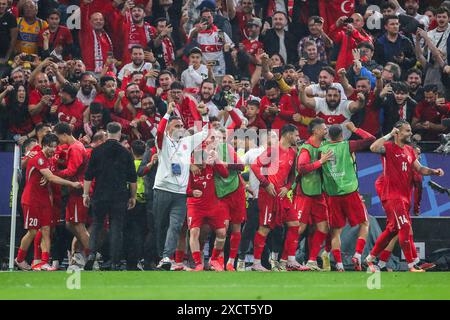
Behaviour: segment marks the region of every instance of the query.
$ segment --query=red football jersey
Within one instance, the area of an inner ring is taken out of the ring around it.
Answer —
[[[381,195],[381,200],[401,200],[410,203],[411,195],[413,187],[413,181],[414,173],[413,164],[416,160],[413,147],[406,145],[402,148],[392,142],[388,141],[384,145],[386,152],[382,155],[383,173],[383,185]]]
[[[216,195],[215,189],[214,178],[214,172],[218,173],[223,177],[228,177],[228,169],[222,164],[215,164],[214,166],[210,165],[206,165],[202,170],[201,168],[200,174],[196,175],[190,173],[189,181],[187,191],[188,196],[187,203],[189,205],[195,205],[198,209],[203,210],[213,210],[218,204],[218,199]],[[202,196],[198,198],[193,197],[192,194],[193,190],[198,190],[202,191]]]
[[[26,182],[24,190],[21,201],[23,204],[34,207],[40,207],[44,208],[51,207],[49,188],[50,188],[50,184],[41,187],[40,182],[43,177],[39,170],[46,169],[50,169],[50,160],[46,157],[42,151],[38,151],[40,152],[34,157],[28,160],[26,172]]]
[[[251,166],[251,168],[258,180],[264,181],[263,173],[265,175],[267,180],[275,186],[276,191],[283,187],[287,187],[290,188],[291,183],[289,180],[289,175],[295,160],[296,154],[295,150],[292,148],[285,149],[280,146],[277,149],[273,148],[265,151],[257,158],[256,163]],[[261,171],[264,166],[267,174]]]
[[[87,168],[88,156],[85,148],[83,144],[79,141],[74,141],[76,142],[70,145],[67,151],[67,168],[58,172],[58,175],[64,178],[66,178],[72,181],[76,181],[81,182],[84,180],[84,174]]]

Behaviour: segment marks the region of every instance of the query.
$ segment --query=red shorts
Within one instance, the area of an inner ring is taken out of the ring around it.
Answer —
[[[393,232],[398,231],[403,228],[411,226],[411,220],[409,211],[410,209],[410,204],[400,199],[390,200],[383,201],[383,206],[386,212],[387,218],[387,223],[386,228]]]
[[[30,230],[33,229],[40,229],[41,227],[50,226],[52,218],[52,207],[40,207],[30,206],[22,203],[23,214],[24,218],[24,229]]]
[[[327,199],[330,216],[330,226],[333,228],[343,228],[346,224],[347,219],[351,227],[362,223],[368,220],[368,215],[367,210],[359,193],[356,191],[347,195],[339,196],[328,196]]]
[[[299,195],[294,197],[293,211],[297,213],[298,219],[301,223],[306,224],[317,224],[324,221],[329,222],[328,209],[324,195],[313,196]]]
[[[69,196],[66,208],[66,222],[77,223],[81,223],[86,224],[88,220],[88,208],[86,208],[83,204],[83,200],[82,196],[74,195],[69,195]]]
[[[245,189],[241,183],[239,188],[234,192],[228,195],[223,198],[219,199],[220,205],[222,209],[225,218],[230,221],[231,224],[239,224],[243,223],[246,219],[246,198]]]
[[[218,229],[225,228],[225,219],[223,210],[215,210],[207,211],[197,206],[187,204],[187,224],[189,229],[195,228],[199,228],[203,225],[208,224],[214,229]]]
[[[265,190],[260,188],[258,197],[259,219],[259,226],[266,226],[272,229],[277,226],[281,225],[285,222],[294,221],[298,221],[298,217],[296,213],[292,208],[292,204],[287,197],[282,198],[270,196]]]

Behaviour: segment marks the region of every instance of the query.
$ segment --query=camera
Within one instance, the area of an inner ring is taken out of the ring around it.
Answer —
[[[201,18],[200,23],[205,24],[203,23],[208,23],[209,21],[209,19],[207,18]]]
[[[28,55],[28,54],[20,58],[23,62],[32,62],[34,61],[34,57],[32,55]]]
[[[441,145],[433,152],[443,153],[446,154],[450,154],[450,133],[446,134],[441,134],[440,137],[440,141]]]
[[[219,110],[223,110],[228,104],[228,102],[225,97],[225,91],[221,91],[217,93],[212,97],[212,99],[213,103],[217,106]]]
[[[343,23],[345,24],[349,24],[354,22],[354,19],[350,17],[351,18],[346,18]]]
[[[280,67],[274,67],[272,70],[273,73],[283,73],[283,67],[279,66]]]

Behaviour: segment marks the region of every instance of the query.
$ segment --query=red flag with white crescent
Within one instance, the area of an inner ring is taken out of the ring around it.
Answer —
[[[350,17],[354,13],[355,7],[355,0],[319,0],[319,8],[320,16],[324,18],[325,21],[324,26],[324,31],[327,33],[331,25],[335,23],[338,18],[342,16],[346,16]]]

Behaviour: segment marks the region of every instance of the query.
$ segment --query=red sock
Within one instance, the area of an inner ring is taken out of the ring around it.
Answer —
[[[358,238],[357,241],[356,246],[355,253],[362,254],[363,251],[366,243],[366,240],[362,238]]]
[[[266,236],[261,235],[259,232],[256,232],[254,240],[254,257],[255,259],[260,260],[264,249],[266,240]]]
[[[380,255],[379,259],[384,262],[388,262],[391,254],[391,251],[385,250],[383,250]]]
[[[217,260],[217,259],[220,255],[222,253],[223,249],[219,249],[213,248],[211,259],[212,260]]]
[[[330,251],[331,253],[331,242],[332,238],[330,233],[329,232],[326,239],[325,250],[325,251],[329,253]]]
[[[195,251],[197,252],[193,252],[192,254],[195,265],[200,265],[202,263],[201,259],[201,255],[200,251]]]
[[[49,259],[49,253],[47,252],[42,252],[42,262],[47,263],[48,263]]]
[[[399,236],[399,243],[402,249],[405,256],[405,258],[408,264],[413,262],[412,250],[410,240],[410,235],[409,237],[410,232],[409,225],[408,227],[404,227],[400,229],[398,234]]]
[[[388,229],[386,229],[378,238],[371,252],[370,253],[371,256],[377,257],[387,246],[391,240],[396,234],[396,232],[392,232]]]
[[[310,246],[310,251],[309,260],[316,261],[317,259],[317,255],[318,255],[321,248],[322,244],[327,237],[327,233],[324,233],[318,230],[317,229],[312,238]]]
[[[241,233],[239,232],[234,232],[231,234],[230,241],[230,245],[229,258],[234,259],[236,258],[238,252],[239,246],[241,239]]]
[[[27,251],[20,248],[19,247],[17,258],[16,258],[19,263],[24,261],[27,255]]]
[[[417,252],[417,250],[415,246],[413,238],[413,234],[411,233],[410,232],[409,239],[411,245],[412,253],[412,257],[414,260],[418,257]]]
[[[295,256],[296,251],[298,246],[298,239],[299,237],[298,232],[299,226],[290,226],[292,227],[288,227],[286,235],[282,257],[283,260],[285,260],[290,256]]]
[[[42,254],[41,247],[41,242],[42,234],[40,230],[39,231],[38,230],[34,239],[34,260],[41,260],[41,252]]]
[[[339,249],[335,249],[330,252],[332,253],[336,263],[342,263],[341,250]]]
[[[180,250],[176,250],[175,255],[175,262],[178,263],[183,263],[184,255],[184,251]]]

